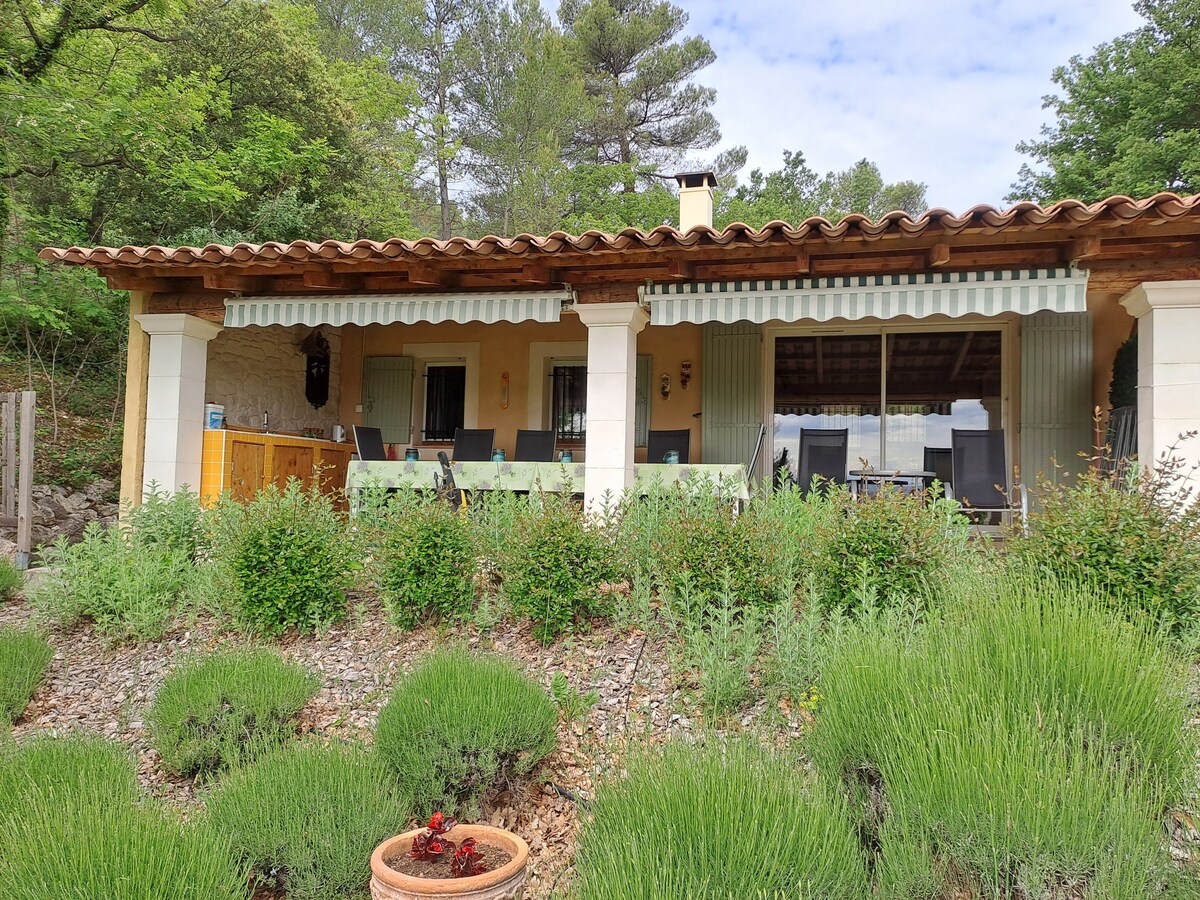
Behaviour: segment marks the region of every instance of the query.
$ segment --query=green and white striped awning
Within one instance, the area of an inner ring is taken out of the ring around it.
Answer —
[[[1085,312],[1087,271],[1065,268],[1043,269],[836,277],[828,278],[650,284],[639,290],[642,297],[650,303],[651,325],[748,321],[753,323],[874,319],[890,319],[903,316],[922,318],[937,315],[956,317],[972,314],[992,316],[1010,312],[1025,315],[1040,311]]]
[[[428,322],[486,323],[531,321],[547,323],[559,321],[562,307],[573,299],[570,290],[519,293],[348,295],[243,297],[226,299],[225,327],[284,325],[357,325]]]

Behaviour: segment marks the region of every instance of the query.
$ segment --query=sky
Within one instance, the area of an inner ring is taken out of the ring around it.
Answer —
[[[1035,138],[1050,119],[1041,97],[1054,91],[1052,69],[1142,25],[1128,0],[826,0],[674,0],[690,15],[687,32],[706,36],[718,60],[699,74],[697,82],[717,89],[715,113],[724,134],[718,150],[744,143],[750,155],[743,177],[756,166],[768,171],[781,167],[783,149],[800,150],[817,173],[845,169],[864,157],[878,164],[885,181],[916,180],[926,184],[929,205],[960,213],[981,202],[1002,207],[1025,157],[1016,151],[1017,142]]]

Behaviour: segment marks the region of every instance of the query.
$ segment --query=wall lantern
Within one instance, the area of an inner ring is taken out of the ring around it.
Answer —
[[[664,400],[669,398],[671,390],[671,378],[669,374],[664,373],[661,378],[660,389],[660,395]]]

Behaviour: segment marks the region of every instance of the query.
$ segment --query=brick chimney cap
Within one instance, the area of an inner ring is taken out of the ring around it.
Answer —
[[[704,187],[715,188],[718,184],[716,176],[714,172],[710,170],[700,170],[702,171],[684,172],[679,173],[674,176],[678,183],[680,188],[700,188]]]

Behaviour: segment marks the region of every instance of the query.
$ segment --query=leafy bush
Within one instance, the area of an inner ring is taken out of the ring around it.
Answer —
[[[0,722],[15,720],[22,712],[40,683],[45,669],[53,655],[53,650],[45,638],[35,632],[0,627]]]
[[[1184,729],[1186,714],[1182,669],[1154,639],[1105,610],[1092,594],[1036,576],[959,579],[944,621],[904,630],[880,617],[846,629],[834,642],[824,665],[822,699],[811,738],[812,756],[822,776],[842,779],[858,813],[860,829],[878,849],[876,869],[880,897],[947,896],[1055,896],[1066,893],[1119,900],[1157,896],[1170,860],[1160,838],[1162,812],[1184,799],[1194,760]]]
[[[70,545],[64,537],[43,551],[44,561],[53,571],[28,593],[30,604],[42,615],[59,625],[68,626],[88,618],[103,632],[121,638],[151,639],[161,636],[169,627],[176,610],[180,593],[186,583],[191,567],[183,552],[140,543],[119,527],[105,528],[95,521],[85,527],[80,543]]]
[[[385,520],[374,560],[375,585],[391,620],[401,627],[411,628],[426,618],[458,618],[469,614],[474,595],[475,555],[474,543],[468,520],[446,502],[418,492],[396,494],[391,515]]]
[[[281,491],[271,484],[245,507],[226,497],[217,516],[223,537],[216,550],[227,564],[238,588],[239,616],[247,625],[270,634],[278,634],[293,626],[302,631],[310,631],[345,617],[346,594],[357,559],[356,547],[329,497],[321,494],[316,484],[306,490],[294,479]]]
[[[581,828],[576,862],[579,900],[625,900],[632,897],[719,900],[734,897],[808,897],[834,900],[870,897],[864,860],[843,800],[816,785],[806,786],[802,770],[781,756],[739,741],[729,746],[669,744],[659,756],[644,754],[630,761],[627,778],[609,783],[598,792],[591,817]]]
[[[1193,627],[1200,613],[1200,504],[1191,501],[1183,489],[1180,461],[1161,461],[1155,467],[1139,472],[1132,466],[1126,475],[1115,480],[1099,470],[1088,469],[1071,481],[1059,484],[1045,481],[1038,486],[1039,503],[1029,516],[1026,533],[1009,535],[1009,557],[1014,569],[1031,569],[1094,583],[1108,594],[1114,606],[1131,619],[1144,618],[1177,634]]]
[[[172,493],[160,489],[155,482],[151,482],[140,505],[126,507],[122,513],[123,520],[130,528],[134,539],[143,545],[158,547],[168,552],[176,552],[189,562],[194,562],[207,552],[207,546],[203,522],[203,511],[198,493],[182,490]]]
[[[295,717],[320,686],[317,678],[298,665],[286,662],[270,650],[224,650],[183,663],[164,679],[147,717],[153,743],[168,770],[185,775],[203,775],[246,761],[295,734]]]
[[[375,743],[380,755],[392,766],[403,789],[413,797],[419,817],[437,810],[469,817],[477,815],[480,798],[490,788],[519,775],[528,774],[555,745],[557,712],[546,692],[505,659],[453,650],[433,653],[396,686],[378,721]]]
[[[151,805],[139,802],[133,761],[121,747],[95,738],[39,738],[22,745],[0,748],[0,896],[8,900],[42,900],[49,897],[71,897],[80,900],[143,897],[170,897],[185,900],[234,900],[245,897],[246,874],[235,865],[228,844],[216,836],[182,824]]]
[[[610,537],[603,525],[588,522],[584,513],[567,495],[542,494],[539,503],[522,505],[513,532],[498,550],[498,566],[501,574],[503,594],[515,611],[533,620],[535,638],[545,641],[550,640],[580,620],[601,611],[604,595],[601,586],[616,576]]]
[[[765,606],[774,600],[786,573],[778,567],[784,545],[763,527],[764,519],[752,510],[735,517],[731,500],[718,498],[709,490],[675,486],[637,497],[627,496],[620,507],[621,535],[625,568],[633,578],[645,577],[665,592],[677,595],[686,590],[698,599],[730,592],[742,603]]]
[[[807,501],[811,504],[828,504],[830,514],[818,516],[815,531],[815,557],[812,573],[818,590],[826,603],[852,611],[873,596],[882,605],[893,605],[933,595],[951,579],[950,570],[967,556],[971,525],[954,502],[943,498],[930,500],[923,492],[904,493],[886,485],[870,498],[858,501],[845,489],[831,489],[823,495],[814,492]]]
[[[690,592],[686,591],[672,608],[677,611],[682,665],[693,672],[700,688],[702,708],[709,717],[717,719],[735,712],[753,695],[753,672],[762,649],[764,614],[759,608],[752,606],[739,607],[731,592],[723,591],[713,601],[706,597],[700,602],[693,602]]]
[[[0,555],[0,600],[6,600],[15,596],[22,588],[24,584],[23,574],[16,566],[15,562],[7,556]]]
[[[207,799],[209,824],[230,841],[236,854],[249,866],[259,881],[285,887],[288,900],[318,900],[365,897],[370,875],[369,859],[374,847],[387,838],[406,829],[411,817],[411,804],[399,792],[376,755],[352,748],[329,748],[300,744],[274,750],[244,769],[230,773]]]

